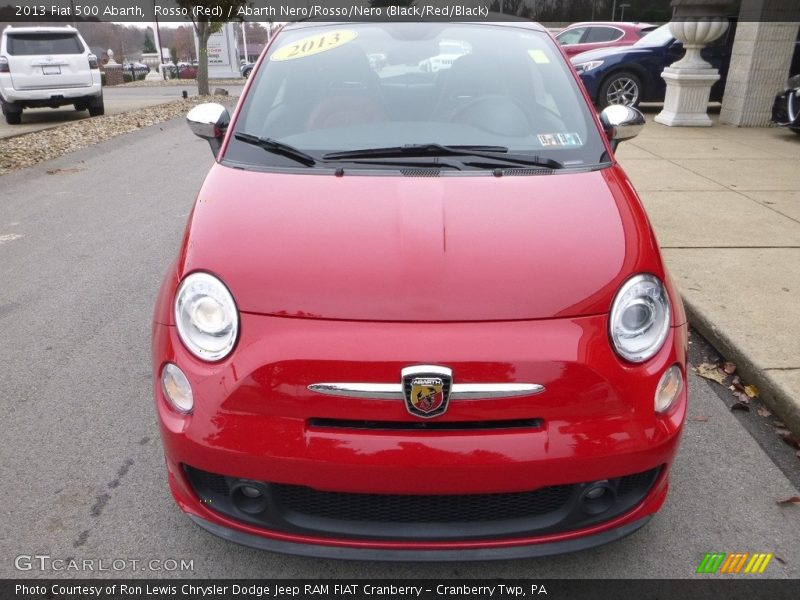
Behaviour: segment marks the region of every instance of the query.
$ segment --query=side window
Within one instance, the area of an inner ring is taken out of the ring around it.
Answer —
[[[586,43],[609,42],[620,39],[625,33],[613,27],[590,27],[587,37],[584,41]]]
[[[569,29],[562,32],[556,36],[557,41],[562,45],[580,43],[581,38],[586,30],[586,27],[576,27],[578,28]]]

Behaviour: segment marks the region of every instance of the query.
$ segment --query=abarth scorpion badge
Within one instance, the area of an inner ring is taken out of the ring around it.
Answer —
[[[452,385],[452,370],[445,367],[430,365],[420,365],[402,369],[401,374],[406,408],[410,414],[423,418],[432,418],[443,414],[447,410],[450,392]]]

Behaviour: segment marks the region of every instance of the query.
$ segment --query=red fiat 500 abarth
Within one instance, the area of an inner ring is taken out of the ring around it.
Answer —
[[[198,195],[177,259],[165,278],[155,309],[152,350],[155,397],[171,490],[179,506],[199,525],[224,538],[268,550],[330,557],[426,560],[520,557],[566,552],[615,540],[641,527],[663,503],[686,409],[686,320],[642,205],[612,152],[618,142],[636,134],[645,122],[638,111],[617,105],[595,114],[566,58],[547,31],[532,23],[304,23],[285,26],[258,62],[233,116],[216,103],[197,106],[187,117],[193,131],[210,142],[217,158]],[[419,66],[445,48],[459,48],[459,55],[434,73]]]

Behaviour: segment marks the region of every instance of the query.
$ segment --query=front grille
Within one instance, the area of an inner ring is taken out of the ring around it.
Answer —
[[[493,494],[443,495],[399,495],[323,492],[300,486],[273,484],[272,489],[276,503],[285,509],[293,512],[331,519],[354,521],[371,521],[393,523],[446,523],[514,519],[546,514],[555,511],[564,506],[570,494],[570,486],[552,486],[529,492]]]
[[[185,465],[187,479],[204,506],[228,517],[270,530],[340,539],[428,541],[511,539],[573,530],[610,520],[632,509],[645,498],[659,475],[661,468],[602,481],[551,486],[527,491],[506,493],[438,495],[378,494],[323,491],[303,486],[239,479],[204,471]],[[587,499],[587,491],[598,483],[606,488],[611,496],[608,504]],[[262,492],[262,499],[254,501],[241,493],[242,486],[255,487]]]

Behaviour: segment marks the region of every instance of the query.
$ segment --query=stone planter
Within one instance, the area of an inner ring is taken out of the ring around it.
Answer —
[[[142,53],[142,62],[150,68],[150,71],[145,78],[146,81],[158,81],[163,80],[163,76],[161,72],[161,60],[158,53]]]
[[[707,113],[708,102],[712,85],[721,78],[718,72],[702,58],[701,52],[704,47],[724,34],[728,28],[728,20],[721,16],[714,16],[722,3],[718,0],[675,0],[671,3],[675,9],[675,16],[669,25],[670,30],[677,39],[682,42],[686,52],[683,58],[664,69],[662,75],[667,87],[663,109],[655,118],[656,122],[670,126],[711,126],[712,122]]]

